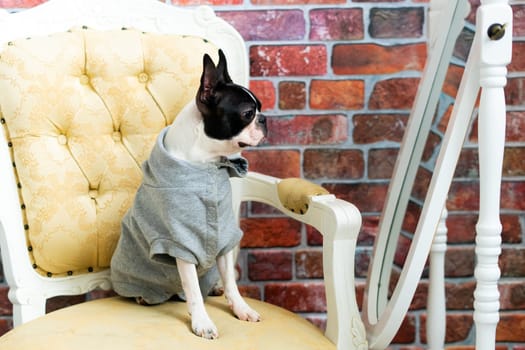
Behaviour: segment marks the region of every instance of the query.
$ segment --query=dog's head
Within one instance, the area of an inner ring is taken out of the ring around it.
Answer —
[[[261,103],[251,91],[233,82],[228,73],[226,59],[223,52],[219,49],[219,61],[216,67],[209,55],[205,54],[203,58],[203,70],[199,88],[196,98],[196,104],[203,118],[205,134],[212,139],[227,141],[232,148],[239,150],[247,146],[257,146],[267,134],[266,117],[260,113]]]

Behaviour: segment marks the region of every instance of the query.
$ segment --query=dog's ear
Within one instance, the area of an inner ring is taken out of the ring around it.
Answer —
[[[232,83],[232,80],[229,75],[227,68],[227,63],[226,58],[222,50],[220,48],[219,51],[219,62],[217,66],[217,68],[218,74],[223,83]]]
[[[203,72],[201,78],[201,84],[199,89],[198,98],[199,101],[205,104],[209,104],[213,102],[215,98],[215,93],[218,85],[232,83],[231,79],[228,72],[226,58],[222,50],[219,50],[219,62],[216,67],[209,54],[205,54],[203,57]]]
[[[203,57],[203,71],[201,77],[199,92],[199,100],[204,103],[212,102],[211,101],[214,95],[215,89],[218,83],[219,78],[218,76],[218,72],[211,58],[207,53]]]

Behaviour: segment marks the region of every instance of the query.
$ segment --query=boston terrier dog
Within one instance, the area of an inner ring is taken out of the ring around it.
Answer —
[[[220,49],[217,67],[207,53],[203,58],[203,70],[196,98],[183,109],[172,124],[160,133],[150,155],[142,167],[144,176],[132,206],[123,218],[121,235],[111,262],[111,277],[115,291],[122,296],[134,298],[139,304],[154,305],[176,298],[185,300],[191,317],[191,328],[196,335],[210,339],[218,338],[217,328],[206,312],[203,300],[221,278],[225,295],[234,315],[241,320],[255,322],[260,321],[260,316],[242,298],[237,287],[234,268],[234,250],[243,235],[233,214],[229,176],[241,176],[247,172],[246,159],[236,155],[245,147],[258,145],[267,135],[266,118],[260,113],[261,103],[251,91],[233,82],[228,73],[226,58]]]

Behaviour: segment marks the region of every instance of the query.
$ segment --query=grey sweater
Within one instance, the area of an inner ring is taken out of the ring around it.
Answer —
[[[196,265],[202,294],[205,297],[218,280],[219,276],[216,266],[216,258],[233,249],[240,241],[242,234],[233,213],[229,176],[244,176],[247,171],[247,161],[243,158],[231,160],[225,158],[218,162],[197,164],[185,162],[172,157],[164,147],[165,128],[160,134],[149,158],[143,165],[143,181],[138,190],[133,204],[123,219],[121,236],[111,261],[111,277],[115,292],[126,297],[142,297],[147,303],[154,304],[164,302],[174,295],[181,295],[183,291],[176,264],[176,257]]]

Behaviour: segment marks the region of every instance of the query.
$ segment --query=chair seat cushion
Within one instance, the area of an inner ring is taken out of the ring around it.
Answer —
[[[286,310],[270,304],[247,298],[247,302],[261,314],[262,321],[255,323],[241,321],[234,317],[227,304],[224,297],[209,297],[206,303],[207,311],[219,330],[219,339],[207,340],[194,336],[190,329],[190,319],[184,302],[169,302],[155,306],[141,306],[130,300],[118,297],[113,297],[83,303],[56,311],[15,328],[0,338],[0,348],[4,350],[43,349],[66,350],[139,349],[226,349],[230,350],[269,349],[303,350],[312,349],[335,349],[335,345],[328,340],[319,329],[306,320]]]

